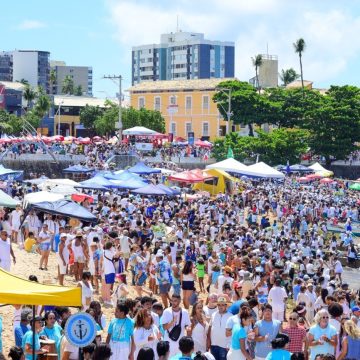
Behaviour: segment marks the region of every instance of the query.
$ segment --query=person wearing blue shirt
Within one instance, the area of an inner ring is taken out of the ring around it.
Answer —
[[[283,348],[290,342],[290,339],[288,335],[284,334],[278,334],[275,339],[271,340],[271,345],[273,350],[267,355],[266,360],[290,360],[291,358],[291,353]]]
[[[14,330],[15,340],[15,345],[19,347],[23,346],[22,345],[22,341],[25,334],[30,330],[29,325],[29,320],[30,310],[24,310],[21,312],[20,323],[20,324],[16,326]]]
[[[35,336],[35,341],[33,346],[33,331],[31,330],[26,333],[23,338],[22,342],[22,346],[25,356],[25,360],[32,360],[33,358],[33,347],[34,345],[35,355],[35,360],[37,360],[39,354],[44,354],[48,352],[48,348],[41,348],[39,334],[42,329],[41,317],[38,316],[32,319],[30,325],[34,320]]]
[[[46,312],[44,317],[45,321],[45,325],[39,335],[44,336],[49,339],[55,341],[55,345],[58,356],[60,359],[60,342],[62,334],[62,330],[60,326],[60,325],[57,324],[56,319],[55,313],[52,311],[48,311],[50,312]]]
[[[112,359],[128,359],[130,355],[132,356],[134,355],[135,347],[133,336],[134,330],[134,321],[127,316],[129,309],[125,303],[121,302],[117,304],[115,312],[115,318],[110,323],[108,329],[108,333],[106,343],[110,345],[112,352]]]
[[[187,336],[183,336],[179,341],[179,348],[180,352],[177,354],[171,357],[170,360],[189,360],[194,359],[194,353],[193,355],[194,347],[194,342],[192,338],[192,337]]]
[[[234,324],[232,330],[231,341],[231,345],[229,351],[227,355],[227,360],[252,360],[250,353],[246,349],[246,343],[247,333],[245,328],[249,326],[251,323],[252,318],[250,310],[248,307],[242,307],[239,316],[239,322]]]
[[[256,322],[254,327],[256,344],[255,349],[255,356],[258,358],[264,358],[268,355],[271,350],[271,341],[276,338],[281,329],[281,322],[272,318],[272,307],[269,303],[262,306],[263,319]]]

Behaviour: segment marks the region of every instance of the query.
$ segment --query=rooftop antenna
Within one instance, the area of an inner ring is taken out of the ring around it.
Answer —
[[[267,55],[269,55],[268,46],[268,42],[267,45]]]
[[[177,23],[176,32],[179,32],[179,15],[177,15]]]

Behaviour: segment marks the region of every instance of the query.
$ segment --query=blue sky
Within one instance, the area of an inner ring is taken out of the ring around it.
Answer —
[[[313,81],[316,87],[322,88],[334,84],[352,84],[360,86],[360,70],[359,66],[360,46],[360,1],[354,0],[339,1],[333,0],[175,0],[64,0],[60,1],[38,0],[23,0],[1,3],[0,21],[3,30],[0,45],[0,50],[27,49],[50,50],[52,60],[63,60],[69,65],[85,65],[93,67],[94,77],[94,96],[113,96],[118,89],[111,81],[101,79],[104,74],[122,74],[124,78],[124,88],[130,87],[131,78],[131,46],[159,42],[160,34],[176,30],[176,19],[178,14],[180,28],[184,31],[204,32],[206,37],[212,40],[234,41],[236,46],[236,76],[241,80],[247,80],[255,74],[251,64],[251,57],[258,53],[265,53],[268,45],[270,54],[279,55],[279,69],[293,67],[298,70],[298,59],[291,44],[299,37],[303,37],[308,45],[303,57],[304,78]]]

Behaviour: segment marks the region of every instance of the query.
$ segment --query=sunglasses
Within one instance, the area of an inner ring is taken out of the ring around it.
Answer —
[[[289,317],[290,320],[298,320],[298,318],[295,318]]]
[[[325,316],[321,317],[321,319],[329,319],[329,317],[328,316]]]

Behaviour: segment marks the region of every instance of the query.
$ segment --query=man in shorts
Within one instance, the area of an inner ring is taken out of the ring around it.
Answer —
[[[65,233],[61,233],[60,236],[60,242],[58,247],[58,251],[56,254],[56,256],[59,268],[59,285],[63,286],[64,278],[67,272],[67,268],[69,261],[69,242],[67,241],[68,237],[69,236]]]
[[[155,268],[156,274],[158,280],[159,286],[159,290],[162,301],[165,308],[169,307],[168,306],[168,300],[170,300],[169,293],[173,281],[172,276],[171,267],[168,261],[164,259],[164,255],[162,251],[158,250],[156,254],[156,258],[157,264]]]

